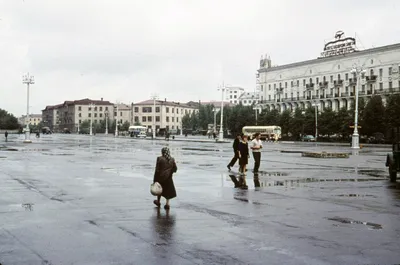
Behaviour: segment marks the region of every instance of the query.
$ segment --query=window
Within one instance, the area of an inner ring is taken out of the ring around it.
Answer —
[[[156,112],[159,113],[160,111],[160,107],[156,107]]]
[[[330,78],[330,82],[333,83],[333,75],[331,75]]]
[[[341,80],[341,76],[342,75],[338,74],[338,81]]]
[[[287,100],[287,93],[285,93],[285,97]]]
[[[365,73],[364,72],[361,74],[361,78],[364,79],[365,77]]]
[[[94,111],[97,111],[97,107],[94,107]]]
[[[94,117],[96,118],[97,117],[97,113],[94,113]]]
[[[370,69],[370,76],[373,76],[374,74],[374,70],[372,69]]]
[[[138,113],[139,112],[139,108],[137,107],[135,107],[134,110],[135,113]]]
[[[345,80],[348,80],[348,73],[346,73],[345,76]]]
[[[97,122],[97,120],[94,120],[95,125]]]
[[[152,116],[148,116],[147,119],[148,122],[152,122]]]
[[[313,79],[311,77],[309,80],[310,84],[314,83],[313,82]]]
[[[293,81],[291,81],[291,87],[293,87]]]
[[[389,84],[389,90],[392,91],[393,87],[392,81],[390,81]]]
[[[102,107],[99,107],[99,110],[102,111]]]
[[[237,91],[234,91],[234,93],[237,93]]]
[[[99,117],[102,118],[102,113],[101,114],[100,112]]]
[[[135,122],[139,122],[139,117],[137,116],[135,116],[134,119]]]
[[[79,120],[79,124],[83,123],[82,122],[82,120]]]
[[[285,82],[285,88],[287,88],[287,82]]]
[[[172,122],[175,122],[175,120],[173,116],[172,118]]]
[[[312,74],[312,70],[310,68],[310,74]]]
[[[156,116],[156,120],[155,118],[156,122],[160,122],[160,116]]]
[[[237,97],[237,95],[234,95],[235,100]]]
[[[276,84],[274,84],[274,90],[276,90]]]
[[[230,95],[230,99],[232,99],[232,95]]]
[[[297,80],[297,87],[299,87],[299,80]]]
[[[371,63],[372,65],[374,61],[373,60],[372,58],[370,62],[371,62]]]
[[[365,92],[365,85],[362,85],[362,90],[361,88],[362,92]]]
[[[271,100],[271,95],[269,95],[269,100]]]
[[[269,90],[271,90],[271,85],[269,83]]]
[[[307,85],[306,84],[306,80],[304,78],[303,80],[303,86]]]
[[[279,88],[282,88],[282,83],[279,83]]]
[[[379,90],[382,91],[383,89],[383,83],[379,83]]]
[[[117,112],[114,112],[114,116],[116,117],[117,116]]]
[[[91,113],[90,114],[89,112],[88,117],[91,117]]]
[[[142,122],[146,122],[146,116],[143,116],[142,118]]]
[[[88,111],[91,111],[91,107],[88,107]],[[57,113],[58,115],[58,110]]]
[[[179,118],[177,116],[176,121],[177,122],[179,122]]]
[[[151,113],[152,111],[152,107],[142,107],[142,112],[145,113]]]
[[[80,112],[78,116],[81,117],[82,117],[82,114]]]
[[[248,102],[245,100],[243,100],[243,104],[246,104]]]
[[[338,65],[338,69],[340,70],[340,65]]]
[[[316,80],[316,84],[320,83],[319,82],[319,78],[317,76]]]
[[[175,113],[175,108],[172,108],[172,113]]]
[[[123,116],[122,112],[120,112],[120,116]]]
[[[392,75],[392,67],[389,67],[388,71],[389,75]]]
[[[261,91],[263,91],[263,85],[261,85]]]
[[[327,77],[323,76],[323,82],[326,82],[326,78]]]
[[[382,76],[383,74],[383,69],[381,69],[383,68],[379,69],[379,76]]]
[[[169,122],[169,118],[170,117],[166,116],[166,122]]]
[[[166,113],[169,113],[169,107],[166,107]]]
[[[105,110],[108,111],[108,107],[105,107]]]
[[[78,108],[78,111],[81,111],[82,109],[82,107],[80,105]]]

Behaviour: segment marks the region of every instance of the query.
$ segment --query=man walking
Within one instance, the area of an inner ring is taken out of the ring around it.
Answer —
[[[6,131],[5,134],[5,140],[7,143],[8,137],[8,131]]]
[[[239,135],[238,133],[233,143],[233,146],[234,156],[231,161],[227,166],[229,172],[239,158],[239,150],[238,150],[241,137],[240,133]]]
[[[254,173],[258,173],[258,172],[260,165],[261,155],[262,143],[260,139],[260,134],[258,133],[256,133],[254,138],[251,143],[251,147],[253,155],[254,161],[255,159],[254,166]]]

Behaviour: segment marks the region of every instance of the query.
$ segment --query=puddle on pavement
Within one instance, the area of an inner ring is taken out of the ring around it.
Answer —
[[[369,197],[376,198],[378,197],[374,195],[364,194],[338,194],[340,195],[335,195],[333,196],[344,197]]]
[[[33,205],[35,204],[31,203],[23,203],[25,204],[21,204],[21,205],[25,210],[26,211],[33,211]]]
[[[0,148],[0,151],[18,151],[18,149],[12,148]]]
[[[22,152],[41,152],[50,151],[50,149],[43,149],[37,148],[35,149],[21,149]]]
[[[325,218],[331,221],[340,222],[340,223],[349,224],[359,224],[363,225],[368,226],[368,227],[376,230],[384,228],[382,226],[382,225],[374,223],[362,221],[359,221],[348,218],[337,217],[334,217],[330,218]]]
[[[204,167],[211,167],[216,165],[214,164],[200,164],[197,166]]]
[[[366,169],[361,169],[363,170],[358,170],[358,174],[363,175],[365,175],[373,177],[385,178],[387,174],[387,172],[382,170]]]
[[[221,150],[217,149],[212,149],[196,148],[181,148],[181,150],[196,151],[212,152],[218,152]]]
[[[43,155],[54,156],[72,156],[75,154],[61,153],[43,153]]]

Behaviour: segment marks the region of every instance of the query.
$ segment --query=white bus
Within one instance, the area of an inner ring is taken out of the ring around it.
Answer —
[[[146,137],[147,127],[143,126],[130,126],[128,131],[131,137]]]
[[[278,141],[281,137],[281,127],[279,126],[244,126],[242,129],[242,133],[247,136],[251,139],[253,139],[255,133],[260,133],[261,139],[264,140],[273,140]]]

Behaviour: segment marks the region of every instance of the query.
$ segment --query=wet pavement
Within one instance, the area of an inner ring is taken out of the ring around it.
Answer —
[[[389,183],[385,161],[388,148],[364,148],[354,155],[349,147],[295,143],[266,143],[262,155],[260,173],[255,177],[251,172],[253,160],[251,158],[246,179],[248,190],[233,187],[241,181],[227,172],[226,165],[232,156],[231,143],[169,141],[71,135],[46,135],[25,146],[17,135],[10,135],[9,143],[0,142],[0,265],[27,264],[288,264],[394,264],[400,261],[399,243],[400,233],[400,183]],[[149,188],[153,176],[156,157],[164,145],[169,146],[178,164],[178,171],[174,177],[178,197],[172,200],[170,211],[158,210],[153,206]],[[349,159],[321,159],[302,157],[300,151],[351,152]]]

